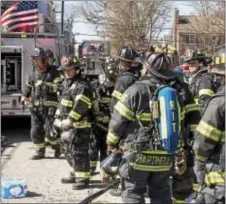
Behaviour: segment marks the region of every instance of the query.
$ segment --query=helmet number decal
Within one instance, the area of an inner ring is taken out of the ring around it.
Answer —
[[[68,65],[69,63],[69,59],[65,57],[63,57],[61,61],[61,64],[64,65]]]

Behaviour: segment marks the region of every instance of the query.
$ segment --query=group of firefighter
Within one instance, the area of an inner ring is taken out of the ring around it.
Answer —
[[[176,51],[166,47],[152,46],[145,52],[139,52],[129,46],[121,46],[116,57],[109,59],[102,64],[103,71],[99,76],[92,80],[83,73],[83,69],[77,56],[62,56],[60,68],[54,67],[54,56],[50,49],[35,48],[32,58],[34,69],[26,82],[21,103],[23,109],[29,108],[31,115],[31,138],[37,150],[31,159],[37,160],[45,157],[46,146],[51,146],[54,151],[54,155],[57,159],[63,153],[72,169],[68,177],[62,179],[62,183],[72,183],[75,190],[86,189],[92,181],[90,179],[96,168],[98,160],[103,161],[109,154],[121,151],[122,155],[118,169],[121,183],[118,188],[111,191],[111,195],[121,195],[124,203],[145,203],[144,199],[147,192],[152,204],[193,203],[225,203],[224,191],[225,187],[225,151],[225,64],[225,46],[211,58],[206,56],[198,49],[193,50],[184,60],[187,68],[185,72],[184,65],[180,65]],[[165,85],[173,87],[177,91],[180,110],[180,124],[176,124],[180,129],[180,136],[175,153],[168,153],[163,147],[161,140],[158,144],[154,137],[155,132],[154,118],[156,114],[150,110],[150,100],[158,88]]]

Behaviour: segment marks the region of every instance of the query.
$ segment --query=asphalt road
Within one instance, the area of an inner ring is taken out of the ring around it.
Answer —
[[[73,190],[71,184],[62,184],[60,180],[62,176],[67,176],[71,169],[65,160],[63,155],[57,159],[53,158],[53,151],[49,148],[47,148],[46,158],[42,160],[36,161],[31,160],[30,158],[34,152],[34,147],[30,139],[29,133],[30,125],[30,118],[18,118],[14,119],[10,118],[8,119],[2,118],[2,135],[6,136],[10,141],[10,145],[2,151],[1,158],[1,178],[7,178],[26,179],[28,193],[26,197],[13,199],[1,199],[1,203],[77,203],[89,195],[106,186],[100,182],[99,175],[92,177],[92,181],[89,189],[77,191]],[[94,203],[122,203],[121,198],[117,198],[110,196],[109,191],[92,202]]]

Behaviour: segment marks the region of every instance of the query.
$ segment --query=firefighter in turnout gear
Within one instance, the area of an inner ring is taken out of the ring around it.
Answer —
[[[126,89],[134,83],[138,79],[140,75],[139,71],[133,69],[132,66],[135,61],[135,56],[136,58],[137,54],[131,47],[127,46],[123,46],[119,49],[118,54],[118,56],[117,56],[120,62],[119,64],[119,68],[118,75],[112,95],[111,107],[111,111],[113,111],[113,109],[118,100],[122,97],[122,95]]]
[[[53,52],[49,49],[48,49],[44,52],[46,52],[46,55],[48,59],[48,62],[50,66],[55,66],[53,65],[55,61],[55,60]]]
[[[205,57],[198,49],[196,50],[195,50],[191,53],[190,54],[185,61],[188,63],[189,67],[190,76],[189,83],[189,88],[191,91],[196,102],[199,106],[199,108],[201,116],[203,115],[203,112],[205,108],[205,106],[211,96],[213,96],[219,86],[219,84],[215,81],[215,77],[213,74],[209,73],[207,68],[202,65],[205,64],[206,66],[206,61],[209,61],[209,58]]]
[[[137,55],[136,51],[129,46],[121,46],[118,51],[117,57],[119,61],[119,65],[118,74],[112,95],[111,106],[111,111],[112,113],[115,105],[122,96],[125,90],[138,80],[140,76],[140,71],[136,69],[138,68],[133,66],[136,65],[136,59]],[[117,196],[121,194],[121,189],[116,189],[118,190],[111,190],[110,193],[113,196]]]
[[[54,63],[56,60],[54,57],[54,56],[53,52],[49,49],[47,49],[46,52],[46,54],[48,58],[48,62],[50,66],[52,66],[57,69],[57,68],[54,64]],[[62,82],[64,80],[65,76],[64,77],[64,72],[62,70],[58,70],[60,73],[60,77],[62,78]]]
[[[61,153],[60,152],[60,147],[59,142],[56,138],[52,138],[50,135],[52,125],[53,125],[55,113],[58,104],[57,97],[57,91],[58,87],[61,82],[61,79],[57,70],[53,67],[49,65],[45,51],[41,48],[35,48],[34,52],[36,52],[32,56],[35,70],[29,77],[24,88],[21,103],[22,101],[22,107],[27,104],[30,103],[31,121],[31,136],[32,140],[36,147],[36,154],[31,158],[36,159],[40,159],[44,158],[45,154],[45,138],[47,144],[51,145],[52,148],[55,149],[55,157],[59,157]]]
[[[178,98],[177,105],[177,110],[182,110],[178,114],[177,130],[183,132],[183,128],[189,125],[197,124],[196,115],[192,113],[195,104],[191,94],[187,88],[182,85],[170,68],[172,62],[165,53],[157,53],[155,52],[148,55],[143,62],[145,76],[127,89],[115,106],[109,126],[107,138],[108,149],[113,151],[117,148],[122,148],[124,152],[121,164],[119,168],[119,172],[122,179],[122,198],[124,203],[145,203],[144,199],[144,195],[147,189],[147,184],[149,187],[149,195],[151,199],[151,203],[166,204],[171,204],[172,200],[171,189],[169,179],[173,165],[174,154],[168,153],[162,146],[158,139],[157,133],[155,129],[154,121],[158,114],[158,108],[153,110],[150,106],[153,104],[149,99],[154,97],[157,89],[162,85],[166,85],[170,84],[176,91]],[[196,107],[196,114],[199,114]],[[188,120],[190,124],[185,124]],[[177,142],[175,148],[177,151]]]
[[[195,156],[195,171],[200,188],[197,195],[193,196],[194,203],[212,203],[214,204],[225,203],[225,46],[223,46],[221,50],[215,58],[215,62],[214,69],[211,71],[220,77],[221,85],[216,94],[212,96],[208,102],[202,118],[197,128],[197,134],[195,138],[194,146]],[[189,199],[188,202],[192,202]]]
[[[94,81],[91,85],[92,87],[95,91],[95,99],[94,103],[96,102],[97,109],[92,127],[92,132],[95,137],[94,141],[90,143],[90,162],[91,172],[95,171],[98,159],[98,154],[100,150],[100,161],[101,161],[106,158],[107,154],[107,150],[106,137],[108,130],[108,126],[111,116],[110,107],[111,99],[111,95],[114,89],[114,86],[117,75],[117,67],[115,63],[110,63],[103,67],[104,73],[100,74],[98,80]]]
[[[92,92],[90,89],[88,84],[82,79],[80,71],[80,63],[77,57],[70,56],[68,57],[63,57],[61,60],[61,67],[58,69],[63,69],[65,74],[66,78],[63,83],[63,89],[61,97],[58,108],[56,112],[56,118],[54,122],[54,127],[56,132],[60,133],[60,139],[62,144],[65,148],[65,156],[69,164],[73,169],[68,178],[62,178],[62,183],[73,183],[73,189],[83,189],[89,186],[90,171],[89,158],[89,142],[91,125],[90,120],[91,111],[92,103]]]

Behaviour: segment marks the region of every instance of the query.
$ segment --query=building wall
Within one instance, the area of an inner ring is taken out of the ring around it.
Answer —
[[[208,43],[204,43],[203,40],[197,39],[198,35],[197,33],[191,33],[191,31],[186,31],[186,26],[190,26],[189,22],[193,22],[195,23],[194,20],[194,16],[187,16],[179,15],[179,10],[177,9],[175,9],[174,14],[173,33],[172,31],[173,43],[174,45],[178,51],[179,55],[183,55],[184,54],[186,49],[193,49],[198,47],[200,49],[206,50],[206,48],[209,47]],[[214,42],[212,47],[211,50],[208,48],[208,52],[214,51],[214,47],[219,45],[223,43],[224,39],[224,33],[222,33],[222,37],[220,37],[219,33],[217,34],[213,34],[213,37],[218,37],[222,38],[219,42],[213,41]],[[189,42],[189,37],[186,38],[185,36],[189,36],[190,35],[196,35],[196,40],[193,42]],[[206,42],[210,42],[208,41],[211,40],[212,34],[207,34],[208,38]]]

